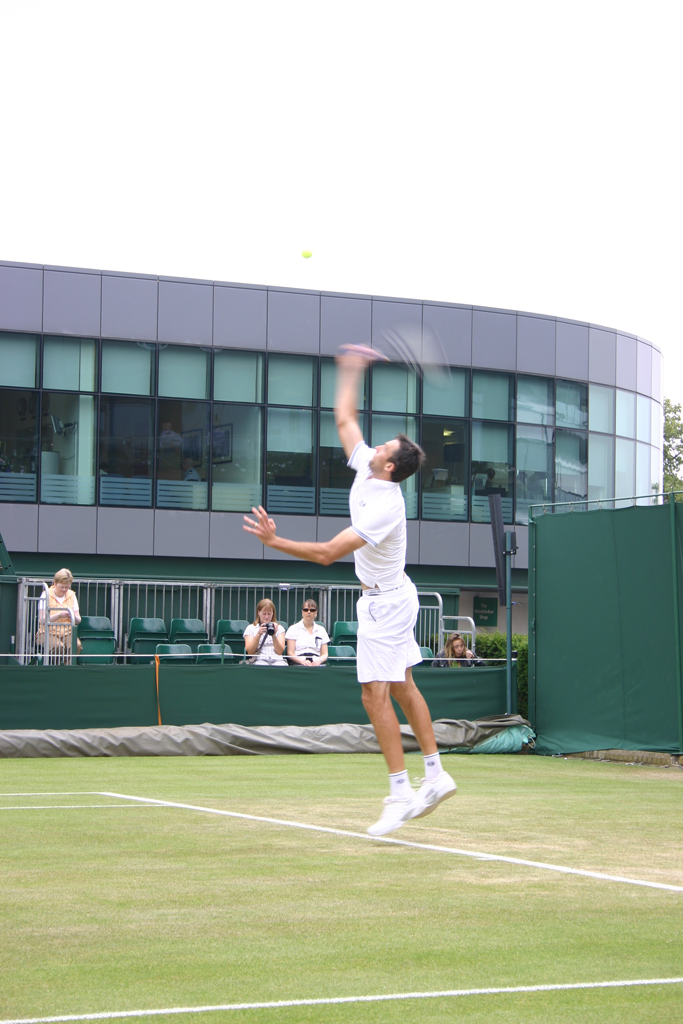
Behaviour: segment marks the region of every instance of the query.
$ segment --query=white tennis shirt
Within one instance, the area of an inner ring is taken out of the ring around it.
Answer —
[[[354,552],[355,570],[358,579],[367,586],[388,589],[400,586],[403,581],[406,556],[406,522],[405,503],[399,483],[376,479],[368,466],[376,451],[360,441],[352,453],[348,464],[356,473],[349,500],[352,528],[367,544]]]

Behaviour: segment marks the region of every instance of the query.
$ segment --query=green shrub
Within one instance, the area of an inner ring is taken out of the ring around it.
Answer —
[[[517,651],[517,673],[518,705],[519,713],[522,717],[527,718],[528,710],[528,636],[524,634],[512,634],[512,649]],[[498,631],[493,633],[477,633],[476,640],[476,654],[481,658],[506,658],[506,634]]]

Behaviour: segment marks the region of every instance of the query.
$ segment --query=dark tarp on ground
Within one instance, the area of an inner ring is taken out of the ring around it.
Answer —
[[[604,749],[643,750],[682,753],[680,650],[683,622],[675,618],[675,590],[681,582],[681,531],[683,523],[683,504],[669,505],[542,515],[530,528],[530,583],[529,718],[537,734],[536,752],[548,754]],[[677,542],[674,560],[673,536]]]
[[[145,728],[127,727],[114,729],[66,730],[12,730],[0,732],[0,758],[107,756],[179,756],[350,753],[380,753],[372,726],[347,723],[312,727],[248,727],[237,725],[153,726]],[[493,716],[479,721],[435,722],[435,734],[440,748],[471,748],[512,727],[528,725],[520,716]],[[403,725],[402,730],[403,747],[406,752],[418,751],[419,747],[409,726]]]
[[[243,726],[321,726],[332,722],[367,723],[354,668],[307,669],[293,668],[207,665],[193,667],[162,665],[159,671],[161,720],[164,725],[184,726],[205,723],[236,722]],[[0,667],[0,729],[66,730],[136,726],[158,725],[154,666]],[[498,668],[447,669],[416,668],[413,675],[428,702],[433,719],[471,720],[504,713],[506,702],[505,666]]]

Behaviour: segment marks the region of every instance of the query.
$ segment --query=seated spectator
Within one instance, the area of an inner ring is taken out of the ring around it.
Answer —
[[[268,599],[263,599],[257,604],[255,621],[248,626],[244,632],[245,648],[248,664],[264,666],[287,666],[287,662],[283,657],[285,646],[285,629],[276,621],[276,610],[273,602]]]
[[[471,667],[484,665],[483,659],[476,657],[471,650],[467,649],[464,641],[460,634],[454,633],[449,638],[444,648],[438,652],[432,663],[432,667],[440,668],[457,667]]]
[[[287,656],[290,664],[311,667],[319,667],[325,664],[328,654],[329,635],[321,624],[315,621],[318,610],[316,602],[311,599],[306,599],[302,608],[303,619],[289,627],[285,637],[287,644]]]
[[[48,589],[47,611],[47,646],[50,653],[67,654],[72,651],[72,619],[67,609],[71,609],[76,626],[81,622],[77,597],[71,587],[73,575],[66,567],[55,573],[53,585]],[[38,603],[38,615],[39,623],[36,641],[41,647],[45,644],[46,614],[46,602],[44,592]],[[79,654],[82,650],[82,643],[77,638],[77,650]]]

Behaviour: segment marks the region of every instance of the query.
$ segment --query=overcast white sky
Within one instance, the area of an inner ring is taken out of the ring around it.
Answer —
[[[450,0],[162,0],[0,0],[0,181],[2,196],[0,259],[472,303],[567,316],[637,333],[658,345],[664,353],[664,394],[683,402],[682,215],[681,163],[683,3],[679,0]]]

